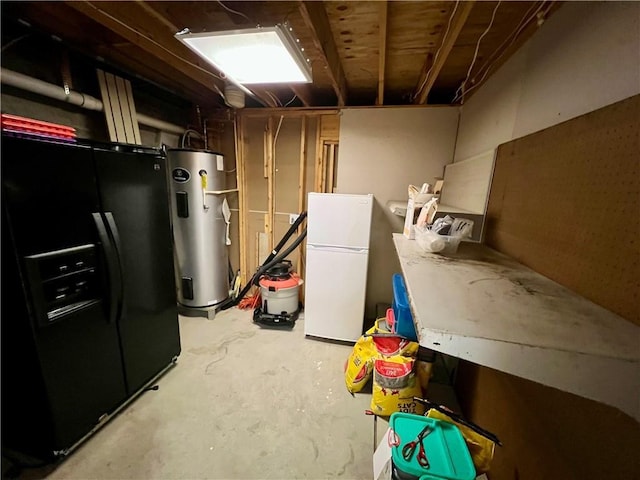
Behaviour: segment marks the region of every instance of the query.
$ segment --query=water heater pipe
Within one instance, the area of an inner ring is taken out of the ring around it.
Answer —
[[[70,90],[67,95],[64,88],[8,69],[2,68],[0,71],[0,78],[2,83],[7,85],[78,106],[89,110],[98,111],[103,111],[104,107],[102,101],[94,97],[78,92]],[[139,123],[166,132],[181,135],[186,130],[182,127],[138,113],[137,118]]]
[[[220,195],[239,191],[239,189],[237,188],[232,188],[234,189],[218,190],[212,191],[206,190],[204,193],[208,195]]]

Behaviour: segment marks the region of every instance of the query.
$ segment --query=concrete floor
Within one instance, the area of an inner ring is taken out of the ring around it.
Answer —
[[[335,477],[359,479],[372,478],[373,418],[364,414],[370,403],[370,394],[349,395],[344,385],[343,368],[352,346],[305,338],[302,315],[292,331],[263,329],[252,323],[251,313],[234,309],[219,313],[213,321],[198,317],[180,317],[182,353],[176,366],[159,380],[159,390],[144,393],[57,467],[25,471],[20,478],[81,479],[322,479]],[[385,432],[386,422],[378,421],[378,432]]]

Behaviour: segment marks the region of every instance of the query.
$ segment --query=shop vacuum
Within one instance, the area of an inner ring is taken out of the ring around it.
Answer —
[[[298,275],[292,271],[291,261],[284,259],[300,245],[306,236],[307,231],[306,227],[294,241],[281,253],[280,251],[306,218],[307,212],[302,212],[264,262],[237,296],[221,303],[216,310],[225,310],[237,305],[254,284],[260,288],[262,303],[254,310],[253,322],[263,327],[293,328],[301,310],[302,306],[299,300],[299,288],[302,282]]]
[[[299,300],[299,286],[303,283],[298,275],[292,272],[292,265],[290,260],[283,260],[266,270],[258,281],[261,295],[261,305],[254,310],[253,319],[255,323],[266,326],[293,326],[299,315],[302,306]]]

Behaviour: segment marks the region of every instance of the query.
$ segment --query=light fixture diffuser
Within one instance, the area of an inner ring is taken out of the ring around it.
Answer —
[[[303,50],[290,33],[288,28],[279,25],[272,27],[201,33],[180,32],[174,36],[184,44],[227,76],[230,81],[241,85],[279,83],[310,83],[312,80],[310,64],[303,54]]]

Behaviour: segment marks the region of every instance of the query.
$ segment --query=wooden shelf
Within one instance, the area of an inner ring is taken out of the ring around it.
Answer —
[[[597,305],[511,259],[481,244],[461,243],[457,255],[445,256],[424,252],[415,241],[406,239],[402,234],[392,234],[409,296],[420,344],[428,348],[614,406],[640,421],[640,327]]]

